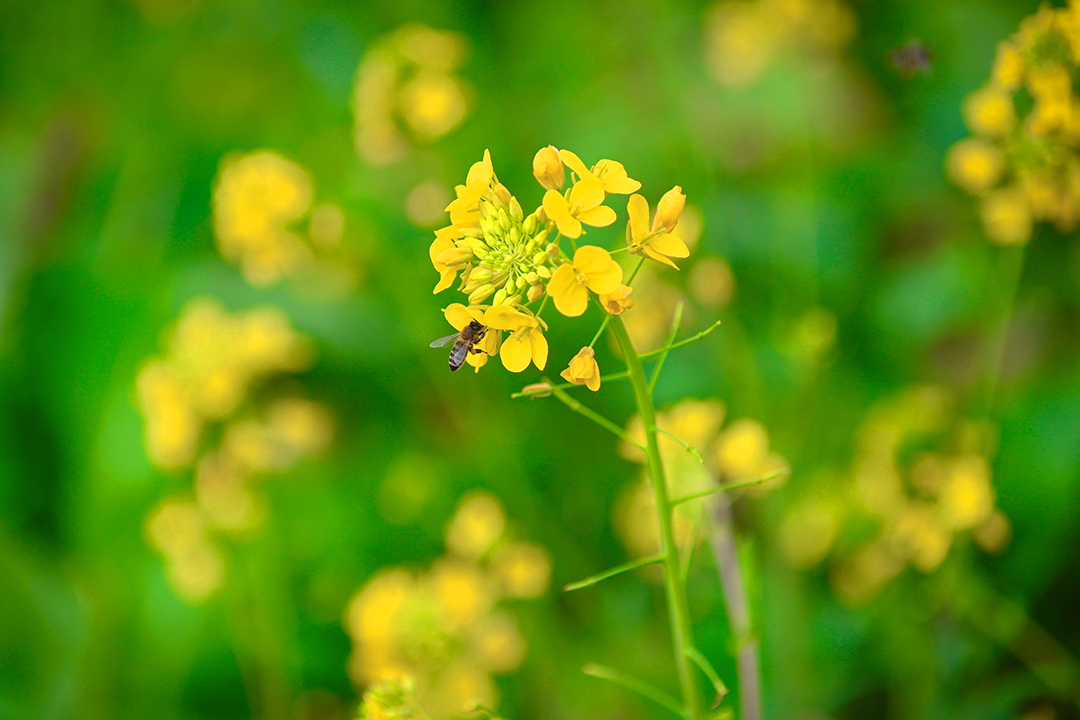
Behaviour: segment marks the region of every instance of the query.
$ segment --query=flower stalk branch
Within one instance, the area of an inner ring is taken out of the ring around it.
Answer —
[[[642,421],[646,442],[645,452],[648,459],[649,474],[655,497],[661,540],[661,554],[663,558],[665,590],[673,639],[676,666],[683,700],[683,716],[688,720],[700,720],[704,717],[702,696],[694,675],[694,667],[691,657],[693,645],[687,595],[680,571],[678,551],[674,535],[672,507],[669,501],[664,468],[659,448],[655,409],[642,363],[621,317],[613,315],[610,325],[626,361],[639,415]]]

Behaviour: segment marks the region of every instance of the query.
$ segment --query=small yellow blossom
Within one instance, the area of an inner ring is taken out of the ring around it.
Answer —
[[[1008,91],[1013,91],[1021,84],[1025,71],[1025,62],[1014,44],[1006,41],[999,44],[996,57],[991,76],[994,84]]]
[[[643,196],[635,194],[630,197],[628,204],[629,219],[626,230],[627,244],[631,253],[647,256],[678,270],[678,266],[669,258],[686,258],[689,254],[689,250],[681,239],[669,233],[668,228],[674,228],[685,199],[676,187],[664,196],[658,209],[652,230],[649,226],[649,205]]]
[[[564,263],[554,272],[548,285],[548,291],[560,313],[569,317],[576,317],[584,313],[588,303],[588,289],[602,296],[616,291],[621,284],[623,273],[622,268],[611,257],[609,252],[596,246],[585,245],[578,248],[571,263]]]
[[[550,145],[536,152],[533,162],[533,175],[544,189],[559,191],[563,188],[565,181],[565,170],[558,150]]]
[[[1030,240],[1033,228],[1033,219],[1027,197],[1021,189],[1014,187],[994,191],[983,200],[980,209],[984,230],[990,240],[1001,245],[1023,245]]]
[[[1002,176],[1005,164],[1004,153],[996,146],[978,138],[968,138],[957,143],[949,151],[946,162],[949,175],[957,185],[972,195],[980,195],[996,185]]]
[[[568,368],[560,373],[563,378],[569,382],[579,385],[583,384],[594,392],[598,390],[601,383],[599,367],[595,359],[594,350],[590,347],[583,347],[579,352],[570,362]]]
[[[506,595],[517,598],[537,598],[548,590],[552,565],[550,554],[544,547],[534,543],[517,542],[502,546],[496,550],[492,558],[492,570],[500,582]]]
[[[605,227],[615,222],[616,214],[612,209],[601,204],[605,197],[604,189],[602,183],[594,177],[580,179],[565,196],[556,190],[548,190],[543,197],[543,208],[549,218],[555,222],[560,232],[568,238],[579,238],[583,232],[582,224],[597,227]]]
[[[461,558],[475,560],[484,555],[504,532],[506,521],[502,506],[493,495],[483,492],[477,492],[469,495],[461,500],[453,517],[447,525],[445,531],[445,542],[448,550]]]
[[[620,284],[618,288],[611,293],[601,294],[599,298],[600,302],[608,313],[612,315],[619,315],[633,306],[632,287]]]
[[[641,185],[638,181],[629,178],[624,166],[618,162],[606,159],[602,159],[590,169],[586,167],[577,155],[567,150],[560,150],[559,154],[564,164],[576,173],[580,179],[594,178],[600,182],[605,192],[611,194],[629,194],[639,189]]]
[[[965,121],[970,130],[977,135],[988,138],[1003,138],[1015,127],[1015,111],[1011,95],[995,86],[990,86],[969,96],[962,107]]]

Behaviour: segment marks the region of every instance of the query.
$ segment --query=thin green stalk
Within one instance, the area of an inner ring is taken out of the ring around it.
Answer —
[[[571,410],[580,414],[596,423],[626,442],[644,450],[640,443],[634,439],[622,428],[608,419],[600,415],[566,393],[562,390],[552,386],[551,391],[554,396]],[[548,382],[545,377],[544,382]]]
[[[663,558],[665,588],[673,640],[675,659],[684,708],[684,717],[688,720],[701,720],[704,716],[702,696],[694,674],[695,669],[689,654],[693,646],[689,611],[685,588],[681,575],[678,551],[674,535],[672,510],[668,496],[665,473],[659,449],[655,410],[647,379],[641,361],[621,317],[613,316],[610,326],[624,355],[645,435],[649,472],[655,497],[661,537],[661,554]]]

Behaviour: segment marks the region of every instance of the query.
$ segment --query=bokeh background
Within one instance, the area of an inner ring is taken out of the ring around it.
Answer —
[[[438,310],[461,296],[436,295],[428,247],[469,167],[489,148],[500,180],[530,209],[541,201],[530,160],[546,144],[624,163],[651,203],[676,184],[689,198],[682,233],[693,251],[679,269],[644,273],[626,317],[640,346],[659,346],[681,297],[684,334],[723,322],[710,337],[669,357],[656,400],[707,459],[695,472],[673,451],[674,481],[720,465],[750,475],[769,461],[791,466],[788,480],[733,501],[761,658],[766,718],[1077,718],[1080,641],[1080,253],[1072,80],[1077,68],[1068,16],[1019,1],[722,0],[718,2],[210,2],[206,0],[41,0],[0,6],[0,716],[15,718],[349,718],[371,679],[404,669],[417,677],[431,712],[447,718],[466,696],[484,698],[506,718],[645,718],[667,711],[579,670],[593,661],[675,688],[662,590],[649,573],[631,573],[571,594],[560,587],[649,551],[638,491],[641,468],[605,431],[551,399],[509,399],[540,372],[447,372],[446,353],[427,344],[451,330]],[[733,645],[712,555],[700,548],[688,571],[698,645],[734,689]],[[593,337],[597,316],[552,323],[550,376]],[[629,388],[614,381],[580,399],[623,426],[634,413]],[[598,345],[601,368],[620,369],[611,347]],[[614,248],[622,227],[588,236]]]

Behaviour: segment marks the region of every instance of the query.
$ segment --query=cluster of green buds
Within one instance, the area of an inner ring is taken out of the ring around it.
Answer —
[[[455,303],[444,309],[448,321],[459,330],[475,321],[489,330],[466,360],[478,369],[497,353],[507,369],[519,373],[531,363],[543,370],[547,357],[546,324],[540,317],[549,296],[560,313],[573,318],[585,312],[592,291],[606,312],[617,315],[632,306],[631,288],[623,283],[623,270],[607,250],[594,245],[577,245],[585,226],[607,227],[616,221],[616,211],[602,204],[609,194],[631,195],[641,184],[628,176],[622,164],[605,158],[589,168],[574,153],[549,146],[538,151],[533,162],[534,177],[546,191],[541,204],[527,216],[520,203],[495,176],[489,152],[470,168],[465,184],[456,187],[456,199],[447,207],[451,225],[438,230],[428,254],[440,278],[433,292],[445,291],[460,276],[459,290],[468,296],[467,304]],[[641,195],[632,195],[628,207],[627,245],[618,249],[673,265],[670,259],[688,256],[686,244],[672,233],[686,200],[678,185],[663,197],[650,229],[648,204]],[[559,244],[563,237],[571,239],[573,255],[568,255]],[[571,185],[563,191],[569,168]]]

